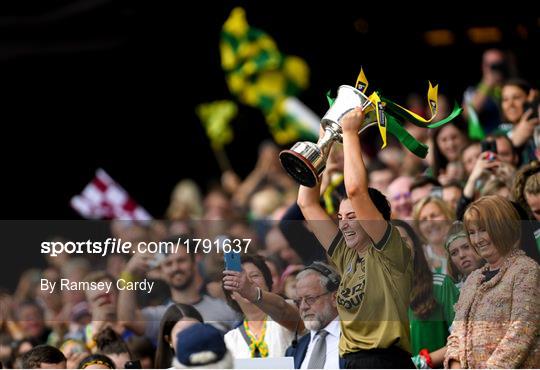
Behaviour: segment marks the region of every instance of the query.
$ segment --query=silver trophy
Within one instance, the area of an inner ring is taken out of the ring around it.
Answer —
[[[333,104],[321,120],[321,125],[324,130],[324,135],[316,144],[311,142],[297,142],[291,149],[282,151],[279,156],[282,166],[296,182],[308,187],[314,187],[317,183],[320,175],[325,168],[327,159],[334,141],[342,142],[342,130],[340,124],[341,119],[350,111],[360,106],[364,112],[372,103],[365,94],[351,86],[343,85],[339,87],[337,97]],[[365,119],[360,131],[361,132],[370,127],[377,124],[376,109],[370,109],[365,115]]]

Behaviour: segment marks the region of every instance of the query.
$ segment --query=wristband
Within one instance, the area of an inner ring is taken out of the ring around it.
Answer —
[[[423,349],[419,351],[419,355],[425,358],[427,365],[431,368],[433,368],[433,366],[431,358],[428,350],[424,348],[425,349]]]
[[[258,287],[256,288],[257,290],[257,296],[255,301],[253,302],[256,303],[257,303],[261,301],[262,299],[262,289]]]

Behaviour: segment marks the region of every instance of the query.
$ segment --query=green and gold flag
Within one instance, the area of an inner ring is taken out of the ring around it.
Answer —
[[[266,33],[248,25],[244,9],[238,7],[233,10],[223,26],[220,43],[221,61],[229,90],[241,103],[260,109],[264,115],[271,133],[278,144],[286,144],[300,139],[313,140],[317,138],[320,119],[295,97],[309,85],[309,66],[299,57],[283,55],[279,50],[274,40]]]

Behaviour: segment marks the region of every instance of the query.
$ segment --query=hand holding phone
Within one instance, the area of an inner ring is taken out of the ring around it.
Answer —
[[[527,101],[523,103],[523,112],[527,112],[531,108],[532,112],[529,118],[530,119],[538,118],[538,112],[540,103],[540,99],[535,99],[532,101]]]
[[[240,272],[242,271],[240,253],[236,253],[236,252],[231,251],[229,252],[224,252],[225,270],[227,270]]]
[[[487,152],[488,154],[487,159],[488,161],[492,161],[496,159],[497,149],[496,141],[492,140],[483,140],[481,143],[481,152],[483,153]]]

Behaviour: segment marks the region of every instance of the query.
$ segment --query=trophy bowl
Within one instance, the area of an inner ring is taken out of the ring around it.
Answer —
[[[369,127],[377,124],[375,109],[368,109],[372,103],[365,94],[351,86],[343,85],[338,88],[338,94],[333,104],[321,120],[321,125],[324,130],[324,135],[316,144],[311,142],[298,142],[288,150],[284,150],[278,155],[282,166],[293,179],[300,184],[309,187],[313,187],[318,183],[320,175],[324,170],[329,153],[334,142],[342,142],[342,130],[340,124],[341,119],[350,111],[360,106],[365,113],[365,118],[360,132]]]

